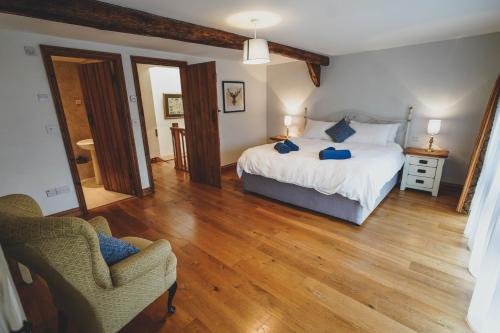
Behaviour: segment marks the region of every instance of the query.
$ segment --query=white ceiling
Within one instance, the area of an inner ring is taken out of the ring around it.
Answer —
[[[500,0],[251,0],[185,0],[181,1],[155,0],[104,0],[108,2],[160,15],[241,34],[252,35],[251,31],[231,27],[224,21],[229,15],[243,11],[258,10],[271,11],[283,17],[281,23],[274,27],[264,29],[258,33],[269,40],[329,55],[350,53],[408,45],[500,31]]]
[[[107,2],[156,14],[245,35],[252,36],[252,31],[232,27],[226,22],[226,18],[233,14],[244,11],[260,10],[274,12],[283,18],[277,26],[259,30],[259,36],[284,44],[328,55],[342,54],[395,47],[482,34],[500,31],[500,0],[307,0],[256,0],[252,1],[232,0],[185,0],[181,1],[155,0],[107,0]],[[241,60],[241,51],[218,48],[151,37],[146,37],[99,30],[95,29],[4,14],[0,14],[0,29],[13,29],[70,38],[180,53],[203,57]],[[272,55],[272,64],[292,61],[288,58]]]

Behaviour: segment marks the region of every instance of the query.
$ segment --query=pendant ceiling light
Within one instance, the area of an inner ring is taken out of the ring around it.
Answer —
[[[252,19],[251,21],[254,25],[254,39],[249,39],[244,42],[243,53],[243,64],[262,64],[270,62],[268,43],[266,39],[257,39],[257,19]]]

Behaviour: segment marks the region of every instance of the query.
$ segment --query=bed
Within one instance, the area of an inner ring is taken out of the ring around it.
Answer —
[[[399,173],[404,163],[404,156],[402,146],[406,145],[409,124],[411,120],[411,107],[406,119],[377,119],[361,113],[335,113],[326,120],[335,121],[345,118],[354,123],[373,124],[400,124],[393,141],[384,145],[368,142],[355,142],[335,143],[330,140],[311,138],[294,138],[293,141],[300,147],[299,151],[288,154],[279,154],[273,149],[274,143],[253,147],[244,151],[237,164],[237,171],[243,182],[244,190],[250,192],[348,221],[358,225],[362,224],[370,214],[382,201],[397,183]],[[319,160],[317,152],[332,145],[337,149],[350,149],[353,158],[345,160]]]

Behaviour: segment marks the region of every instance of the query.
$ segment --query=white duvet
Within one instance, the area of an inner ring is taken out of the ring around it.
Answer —
[[[246,150],[238,160],[237,169],[240,178],[244,172],[262,176],[286,183],[314,189],[323,194],[329,195],[337,193],[349,199],[357,201],[364,207],[373,210],[376,205],[376,201],[383,187],[401,168],[404,162],[404,156],[401,148],[396,142],[386,146],[362,143],[348,143],[338,144],[331,141],[296,138],[291,140],[300,147],[299,151],[286,154],[279,154],[274,148],[274,143],[254,147]],[[333,145],[337,149],[350,149],[352,158],[344,160],[319,160],[319,151]]]

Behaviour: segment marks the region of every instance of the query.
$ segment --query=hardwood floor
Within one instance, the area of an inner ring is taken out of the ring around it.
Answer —
[[[178,258],[178,289],[175,301],[177,313],[162,322],[167,296],[160,298],[124,328],[122,332],[405,332],[470,332],[464,320],[473,287],[473,279],[465,268],[469,255],[462,232],[467,218],[453,211],[459,195],[444,189],[438,198],[411,190],[404,192],[395,189],[361,227],[332,219],[243,192],[241,183],[232,170],[223,171],[222,190],[189,182],[184,173],[175,171],[165,163],[157,163],[153,166],[156,194],[141,199],[133,198],[92,211],[92,215],[105,215],[115,236],[135,235],[152,239],[164,238],[170,241]],[[56,326],[56,312],[42,281],[38,277],[32,286],[19,285],[20,294],[28,316],[34,323],[36,332],[53,332]]]

